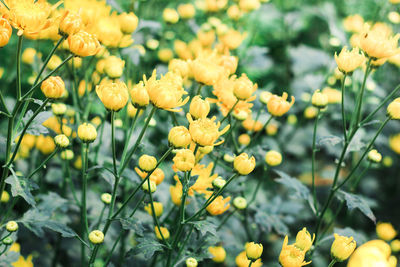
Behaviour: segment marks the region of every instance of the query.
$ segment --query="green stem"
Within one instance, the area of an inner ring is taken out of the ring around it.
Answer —
[[[251,267],[253,263],[253,262],[254,261],[250,260],[248,267]]]
[[[99,229],[100,224],[102,220],[106,206],[106,204],[104,204],[99,217],[98,221],[95,226],[95,229]]]
[[[217,231],[221,229],[222,227],[229,219],[237,210],[238,209],[234,209],[234,211],[225,216],[225,217],[218,226],[217,229]]]
[[[318,109],[318,112],[315,120],[313,134],[312,153],[312,188],[313,200],[314,208],[316,212],[317,215],[318,213],[317,196],[316,192],[315,179],[315,155],[317,151],[316,144],[316,139],[318,123],[320,116],[320,109]]]
[[[111,135],[112,147],[113,163],[113,167],[114,175],[117,182],[118,177],[119,179],[118,175],[116,159],[116,153],[115,136],[115,112],[113,111],[111,111]]]
[[[1,105],[4,109],[7,116],[10,116],[11,114],[8,109],[5,103],[2,92],[0,92],[0,103]]]
[[[133,148],[129,151],[128,155],[125,160],[120,166],[119,173],[119,175],[122,175],[123,172],[126,167],[127,167],[130,160],[133,155],[136,151],[144,135],[152,117],[157,109],[157,107],[155,106],[153,106],[151,111],[145,123]]]
[[[333,259],[328,266],[329,267],[333,267],[335,265],[336,261],[337,260]]]
[[[200,95],[201,93],[201,91],[203,86],[202,82],[201,84],[200,82],[197,90],[196,95]]]
[[[121,162],[124,162],[127,153],[129,142],[130,140],[136,125],[137,120],[139,116],[141,109],[139,108],[136,113],[131,126],[127,135],[126,138],[124,147],[121,159]]]
[[[342,115],[343,133],[344,139],[347,140],[347,131],[346,124],[345,107],[344,103],[345,95],[345,83],[347,75],[345,73],[342,80],[341,89],[341,111]]]
[[[45,165],[46,165],[49,160],[54,157],[59,150],[59,147],[57,147],[41,164],[31,173],[27,176],[27,179],[29,179],[35,174]]]
[[[18,37],[17,52],[16,56],[17,70],[16,80],[17,86],[17,101],[20,101],[21,99],[21,55],[22,45],[23,35],[22,35]]]
[[[220,122],[221,126],[222,124],[228,117],[234,109],[238,103],[239,101],[239,99],[237,99],[237,100],[230,110],[229,110],[227,114]]]
[[[81,172],[82,178],[82,183],[81,204],[81,228],[82,236],[85,237],[89,232],[88,222],[87,217],[86,198],[87,188],[87,173],[88,161],[88,157],[89,143],[84,143],[86,144],[82,144],[82,174]],[[85,248],[85,247],[82,243],[81,250],[81,260],[82,266],[84,266],[86,261]]]
[[[104,131],[104,124],[105,126],[104,120],[103,120],[100,127],[100,135],[99,142],[96,148],[96,151],[94,163],[95,161],[96,165],[98,161],[98,157],[100,149],[102,142]]]

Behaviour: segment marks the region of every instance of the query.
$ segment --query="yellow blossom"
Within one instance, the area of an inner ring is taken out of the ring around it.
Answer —
[[[211,118],[200,118],[194,121],[191,116],[187,113],[187,118],[189,122],[189,130],[192,140],[196,143],[201,146],[214,146],[222,143],[222,141],[215,143],[219,137],[228,131],[230,125],[228,125],[221,131],[219,131],[220,123],[221,122],[215,123],[216,118],[215,116]]]
[[[123,82],[114,82],[116,83],[111,83],[101,84],[96,87],[96,92],[98,96],[106,108],[113,111],[118,111],[122,109],[127,104],[129,97],[129,95],[127,87],[125,83]]]

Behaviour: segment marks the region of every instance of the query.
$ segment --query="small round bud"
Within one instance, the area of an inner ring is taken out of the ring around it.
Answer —
[[[105,204],[110,204],[112,199],[112,195],[108,193],[103,193],[101,196],[101,201]]]
[[[185,261],[187,267],[196,267],[198,266],[198,262],[195,258],[191,257],[189,258]]]
[[[11,237],[7,237],[3,239],[2,243],[7,246],[12,244],[14,242],[12,238]]]
[[[199,147],[198,151],[203,154],[208,154],[212,152],[214,148],[214,146],[202,146],[204,147]]]
[[[315,234],[312,238],[311,235],[304,226],[302,230],[297,233],[296,237],[296,241],[295,246],[301,250],[305,252],[309,250],[314,242]]]
[[[176,154],[174,158],[173,157],[174,166],[180,171],[185,172],[190,171],[194,168],[195,164],[195,156],[191,150],[189,149],[180,149]]]
[[[18,230],[18,223],[14,221],[9,221],[6,225],[6,230],[9,232],[14,232]]]
[[[328,98],[326,94],[323,94],[319,89],[317,90],[316,90],[312,96],[312,100],[311,101],[313,106],[314,106],[321,109],[326,107],[328,104]]]
[[[231,163],[234,161],[234,156],[232,156],[229,154],[224,154],[224,158],[223,156],[224,161]]]
[[[10,197],[9,193],[7,191],[3,191],[1,197],[0,202],[3,203],[7,203],[9,201]]]
[[[162,238],[163,236],[165,240],[166,239],[169,239],[170,235],[169,231],[168,229],[164,227],[160,227],[160,231],[156,225],[155,230],[155,232],[157,239],[162,240],[164,239]],[[161,235],[162,233],[162,235],[161,237]],[[161,233],[160,232],[161,230]]]
[[[255,90],[257,89],[257,85],[254,85],[248,78],[246,74],[242,74],[235,82],[233,87],[233,92],[236,98],[240,100],[246,100],[250,98]]]
[[[61,35],[68,36],[77,33],[82,29],[84,25],[81,18],[79,14],[69,13],[68,10],[62,18],[59,24],[59,31]]]
[[[155,182],[150,180],[150,192],[153,193],[156,191],[157,186]],[[149,187],[148,182],[146,182],[142,185],[142,189],[147,192],[149,192]]]
[[[241,210],[245,209],[247,206],[247,200],[245,198],[241,197],[237,197],[233,200],[233,204],[236,209]]]
[[[61,103],[53,103],[51,106],[53,114],[57,116],[61,116],[65,114],[67,110],[67,106],[65,104]]]
[[[397,98],[390,103],[387,108],[387,115],[392,119],[396,120],[400,120],[400,97],[398,98]]]
[[[90,242],[94,244],[99,244],[103,243],[104,239],[104,235],[102,231],[98,230],[93,230],[95,231],[90,232],[89,237]]]
[[[247,145],[251,142],[251,138],[250,135],[246,134],[241,134],[238,138],[238,142],[242,145],[246,146]]]
[[[160,202],[153,202],[155,213],[156,217],[160,217],[163,213],[163,204]],[[148,203],[144,208],[148,213],[148,214],[153,215],[151,204],[152,203]]]
[[[210,105],[208,101],[207,100],[203,100],[200,95],[195,95],[197,96],[194,96],[190,103],[189,112],[192,116],[193,117],[197,119],[199,118],[203,118],[207,117],[207,116],[210,111]]]
[[[142,155],[139,159],[139,163],[138,164],[140,168],[144,171],[149,172],[156,168],[157,163],[157,159],[155,157],[151,156],[144,154],[146,155]]]
[[[170,131],[168,135],[168,140],[170,144],[174,147],[179,148],[185,148],[190,144],[192,140],[189,131],[186,127],[182,126],[174,126]]]
[[[112,79],[114,79],[118,78],[122,76],[125,65],[125,61],[115,56],[110,56],[105,59],[104,71],[106,75]]]
[[[237,120],[242,121],[246,120],[247,119],[249,114],[246,112],[242,110],[240,111],[236,113],[237,112],[232,112],[233,115]]]
[[[52,76],[42,82],[41,87],[41,89],[43,93],[47,98],[56,99],[62,97],[65,90],[65,86],[64,82],[61,77],[57,76]]]
[[[247,175],[253,171],[255,167],[256,164],[254,156],[250,157],[245,153],[243,153],[238,156],[235,157],[234,162],[234,169],[241,175]]]
[[[389,241],[395,238],[397,234],[397,231],[396,231],[391,223],[381,222],[379,222],[376,227],[376,232],[378,237],[383,240],[388,241]]]
[[[331,247],[331,254],[334,259],[339,262],[345,261],[352,254],[356,247],[356,241],[351,237],[339,236],[339,235],[335,233],[334,235],[335,239]]]
[[[382,155],[375,149],[371,150],[368,154],[368,160],[372,162],[377,163],[381,162],[382,158]]]
[[[69,143],[70,143],[68,137],[66,135],[62,134],[61,134],[59,135],[58,135],[54,137],[54,141],[56,145],[62,148],[64,148],[68,147]]]
[[[212,184],[215,189],[220,189],[225,186],[226,182],[222,177],[219,176],[213,180]]]
[[[87,123],[82,123],[78,128],[78,136],[82,141],[86,143],[90,143],[94,141],[97,137],[97,132],[95,127],[91,124]]]
[[[73,151],[71,150],[65,150],[61,152],[61,158],[65,160],[69,160],[73,159],[74,155]]]
[[[266,105],[267,105],[268,102],[272,95],[272,93],[267,91],[264,91],[260,93],[259,98],[262,103]]]
[[[253,242],[249,242],[251,243],[246,243],[245,249],[247,258],[252,261],[255,261],[261,257],[263,251],[263,247],[262,244],[255,243]]]
[[[226,252],[224,248],[221,246],[217,246],[215,247],[209,247],[208,249],[209,253],[213,256],[212,260],[217,263],[221,263],[225,261],[226,256]]]
[[[265,161],[268,165],[273,167],[274,166],[278,166],[282,161],[282,157],[281,153],[278,152],[274,150],[271,150],[267,152],[265,156]]]

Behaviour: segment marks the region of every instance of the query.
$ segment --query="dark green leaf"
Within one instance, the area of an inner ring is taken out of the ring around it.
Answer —
[[[37,189],[38,187],[32,180],[28,180],[24,178],[20,177],[19,178],[11,168],[11,171],[12,175],[7,178],[5,182],[11,186],[11,192],[13,197],[20,196],[28,203],[33,206],[37,205],[36,204],[36,203],[32,194],[31,195],[31,190]]]
[[[209,222],[205,220],[201,221],[197,221],[188,223],[191,224],[193,224],[196,229],[203,235],[204,235],[208,232],[213,235],[216,236],[217,236],[216,225],[213,223]]]
[[[133,218],[121,218],[120,221],[123,229],[128,230],[132,230],[134,231],[136,235],[143,236],[145,228],[143,224],[137,219]]]
[[[366,216],[370,219],[375,223],[376,223],[376,218],[369,206],[368,204],[363,197],[350,193],[344,192],[346,191],[339,190],[337,196],[340,200],[345,201],[346,201],[347,208],[351,211],[351,210],[358,209]]]
[[[308,200],[309,196],[310,193],[308,188],[297,179],[289,176],[289,175],[281,171],[274,171],[281,177],[278,179],[276,179],[276,182],[280,183],[286,186],[287,188],[295,193],[295,197],[300,198],[304,198],[302,199]]]
[[[141,254],[143,254],[144,258],[147,260],[151,259],[155,252],[164,250],[163,249],[163,245],[156,240],[152,238],[146,237],[140,237],[136,239],[136,240],[138,244],[132,249],[127,253],[127,257],[136,255]]]
[[[274,229],[278,234],[282,235],[286,235],[289,231],[287,225],[283,222],[279,216],[274,214],[270,215],[264,212],[260,211],[256,213],[255,218],[256,223],[266,228],[267,231],[270,232]]]

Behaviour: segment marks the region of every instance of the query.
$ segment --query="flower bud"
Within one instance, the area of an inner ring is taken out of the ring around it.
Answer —
[[[307,230],[305,227],[302,230],[297,233],[296,237],[296,241],[295,246],[301,250],[305,252],[307,252],[311,247],[313,243],[315,236],[315,234],[312,239],[311,236],[311,235]]]
[[[3,239],[2,243],[7,246],[11,245],[14,241],[13,240],[11,237],[7,237]]]
[[[226,252],[224,248],[221,246],[216,246],[214,247],[212,246],[208,248],[209,253],[213,256],[212,260],[217,263],[221,263],[225,261],[226,256]]]
[[[180,4],[178,7],[178,12],[181,18],[184,19],[189,19],[194,17],[196,12],[195,8],[192,4],[188,3],[189,4]]]
[[[69,160],[73,159],[74,155],[73,151],[71,150],[65,150],[61,152],[61,158],[65,160]]]
[[[345,261],[352,254],[356,247],[356,241],[351,237],[339,236],[339,235],[335,233],[334,235],[335,239],[331,247],[331,254],[334,259],[339,262]]]
[[[97,132],[95,127],[91,124],[87,123],[82,123],[78,128],[78,136],[82,141],[86,143],[90,143],[94,141],[97,137]]]
[[[398,98],[397,98],[390,103],[387,108],[387,114],[391,119],[398,120],[400,119],[400,97]]]
[[[140,168],[144,171],[149,172],[156,168],[157,163],[157,159],[155,157],[151,156],[144,154],[146,155],[142,155],[139,159],[139,163],[138,164]]]
[[[222,177],[219,176],[212,181],[212,185],[214,189],[220,189],[225,186],[226,182]]]
[[[223,156],[224,161],[231,163],[233,162],[235,158],[229,154],[224,154],[224,158]]]
[[[160,217],[163,213],[163,204],[160,202],[153,202],[155,213],[156,217]],[[144,207],[145,211],[147,211],[149,215],[153,215],[152,211],[151,202]]]
[[[173,159],[174,165],[179,171],[185,172],[189,171],[193,169],[195,165],[195,156],[193,152],[189,149],[182,149],[178,151]]]
[[[245,146],[247,145],[251,142],[251,138],[250,135],[246,134],[241,134],[238,138],[239,145],[240,144]]]
[[[141,82],[133,86],[133,88],[129,91],[130,93],[132,104],[136,107],[144,107],[148,105],[150,101],[150,99],[147,91],[142,81]]]
[[[282,157],[281,153],[278,152],[274,150],[271,150],[267,152],[265,156],[265,162],[270,166],[276,166],[280,165],[282,161]]]
[[[233,200],[233,204],[236,209],[241,210],[245,209],[247,206],[247,200],[245,198],[241,197],[237,197]]]
[[[253,85],[253,84],[248,78],[246,74],[242,74],[240,78],[236,79],[236,80],[234,84],[233,92],[236,98],[240,100],[246,100],[250,98],[255,90],[257,89],[257,85]]]
[[[245,153],[243,153],[238,156],[235,157],[234,162],[234,169],[241,175],[247,175],[253,171],[255,167],[256,164],[254,156],[250,157]]]
[[[124,12],[119,15],[118,18],[121,29],[122,32],[126,34],[130,34],[134,32],[136,29],[138,25],[138,17],[132,12],[128,13]]]
[[[267,104],[270,99],[272,95],[272,93],[267,91],[262,91],[259,96],[260,100],[263,104],[267,105]]]
[[[316,107],[321,109],[325,108],[328,104],[328,98],[326,94],[321,93],[319,89],[317,90],[316,90],[312,96],[312,105]]]
[[[242,121],[246,120],[248,118],[249,114],[245,111],[242,110],[240,111],[236,113],[237,112],[232,112],[233,115],[237,120]]]
[[[186,127],[182,126],[174,126],[170,131],[168,135],[168,140],[170,144],[174,147],[179,148],[184,148],[188,146],[191,142],[192,141],[191,136],[188,129]]]
[[[41,86],[41,90],[46,97],[52,99],[56,99],[62,97],[65,90],[65,85],[63,80],[58,76],[52,76],[42,82]]]
[[[4,18],[0,18],[0,48],[6,46],[8,43],[10,39],[12,33],[12,29],[10,24],[8,20]]]
[[[167,240],[168,238],[169,240],[170,234],[167,228],[163,227],[160,227],[160,230],[156,225],[155,230],[155,232],[157,239],[162,240],[164,239],[162,237]],[[160,232],[161,230],[161,234]]]
[[[95,231],[90,232],[89,237],[90,242],[93,244],[99,244],[103,243],[104,239],[104,235],[102,231],[98,230],[93,230]]]
[[[371,150],[368,154],[368,160],[372,162],[377,163],[381,162],[382,158],[382,155],[375,149]]]
[[[122,76],[125,64],[125,61],[115,56],[110,56],[106,58],[104,64],[104,71],[107,76],[112,79],[114,79],[118,78]]]
[[[398,239],[393,240],[390,244],[391,248],[392,251],[396,253],[400,251],[400,240]]]
[[[79,14],[69,13],[71,12],[67,11],[61,20],[59,26],[59,33],[64,36],[67,36],[75,34],[79,32],[83,27],[84,26],[81,18]]]
[[[346,45],[337,56],[336,52],[335,55],[335,60],[338,66],[338,69],[345,74],[350,74],[364,63],[365,57],[359,52],[359,48],[354,48],[350,51],[348,51]]]
[[[389,241],[396,237],[397,233],[392,224],[390,223],[379,222],[376,227],[376,232],[378,237],[386,241]]]
[[[163,12],[163,18],[165,22],[173,24],[177,23],[179,20],[179,16],[178,12],[174,9],[170,8],[165,8]]]
[[[69,143],[69,140],[67,136],[63,134],[61,134],[56,136],[55,135],[54,140],[56,145],[62,148],[64,148],[68,147]]]
[[[318,109],[317,108],[313,106],[311,106],[307,107],[304,111],[304,117],[308,119],[312,119],[316,117],[318,113]]]
[[[208,101],[207,100],[203,100],[200,95],[196,95],[191,101],[190,105],[189,112],[195,119],[208,117],[207,116],[210,111],[210,105]]]
[[[53,103],[51,106],[53,114],[57,116],[60,116],[64,115],[67,110],[67,106],[65,104],[61,103]]]
[[[288,95],[285,91],[282,96],[283,97],[280,97],[276,95],[272,95],[267,104],[267,108],[269,113],[273,116],[279,117],[282,116],[288,112],[294,103],[295,99],[292,95],[291,102],[288,102],[287,99]]]
[[[41,58],[40,57],[40,53],[36,53],[38,52],[33,48],[29,47],[27,48],[26,48],[22,54],[21,60],[25,63],[30,65],[34,63],[35,61],[35,57]]]
[[[187,259],[186,260],[185,262],[187,267],[196,267],[198,266],[198,262],[195,258],[191,257]]]
[[[7,203],[9,201],[10,197],[9,193],[7,191],[3,191],[1,197],[0,202],[3,203]]]
[[[127,103],[129,99],[129,95],[127,87],[125,83],[123,82],[116,82],[114,83],[109,83],[101,84],[96,87],[96,92],[98,96],[104,105],[106,109],[114,111],[118,111],[122,109]]]
[[[254,261],[260,258],[262,254],[263,250],[263,248],[262,244],[255,243],[253,242],[249,242],[251,243],[246,243],[245,247],[246,255],[249,260]]]
[[[142,188],[144,191],[154,193],[156,191],[157,187],[156,183],[154,181],[150,180],[150,189],[149,186],[148,182],[145,182],[142,186]]]
[[[9,232],[14,232],[18,230],[18,223],[14,221],[9,221],[6,225],[6,230]]]
[[[99,42],[95,36],[86,32],[81,30],[77,33],[69,36],[68,39],[69,48],[71,52],[72,53],[77,56],[84,57],[96,55],[100,50],[101,46]]]
[[[112,200],[112,195],[108,193],[103,193],[101,196],[101,201],[105,204],[110,204]]]
[[[208,154],[212,152],[214,148],[214,146],[210,145],[211,146],[207,146],[199,147],[198,151],[202,154]]]

